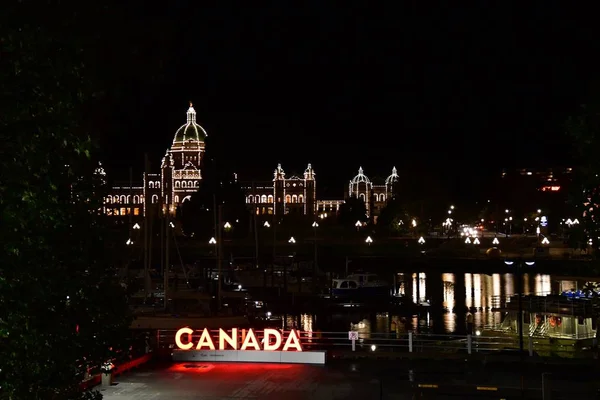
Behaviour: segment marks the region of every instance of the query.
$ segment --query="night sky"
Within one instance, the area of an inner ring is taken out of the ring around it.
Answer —
[[[319,190],[340,193],[361,164],[368,176],[386,176],[395,165],[401,175],[419,176],[459,192],[471,192],[503,167],[558,166],[571,164],[563,127],[564,119],[589,99],[598,77],[598,41],[594,31],[594,12],[559,7],[556,2],[538,2],[538,8],[516,8],[505,2],[485,2],[436,6],[419,2],[405,6],[381,7],[372,2],[315,2],[275,1],[264,7],[251,7],[249,2],[213,2],[171,1],[161,9],[135,4],[117,14],[127,28],[114,36],[116,51],[105,50],[108,63],[124,66],[107,93],[102,147],[109,172],[122,178],[130,165],[136,173],[142,173],[144,152],[148,152],[155,169],[179,126],[184,123],[189,100],[193,101],[200,123],[215,140],[219,159],[233,163],[241,179],[269,179],[279,161],[287,172],[301,172],[309,161],[316,168]]]

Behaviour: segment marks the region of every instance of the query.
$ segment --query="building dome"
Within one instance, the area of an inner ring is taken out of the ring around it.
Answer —
[[[398,182],[399,178],[396,167],[393,167],[392,172],[392,174],[386,178],[385,183],[387,185],[391,185]]]
[[[204,142],[205,138],[208,136],[206,132],[200,125],[196,123],[196,113],[191,103],[187,113],[187,123],[179,128],[175,134],[174,143],[179,142],[195,141],[200,142]]]
[[[351,184],[365,183],[369,184],[370,182],[369,178],[365,175],[363,170],[362,167],[359,167],[358,174],[351,180]]]

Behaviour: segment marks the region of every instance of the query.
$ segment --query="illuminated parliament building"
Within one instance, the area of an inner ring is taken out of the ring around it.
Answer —
[[[191,103],[187,113],[187,121],[176,132],[171,146],[162,159],[160,173],[144,173],[141,182],[116,183],[105,200],[106,214],[113,216],[141,216],[145,214],[147,205],[154,205],[174,215],[178,206],[189,199],[193,193],[197,191],[202,182],[201,160],[204,155],[207,133],[196,121],[196,113]],[[309,162],[302,174],[287,176],[280,163],[274,171],[272,179],[262,181],[242,182],[241,186],[246,192],[246,202],[251,210],[257,214],[273,215],[299,214],[310,216],[336,214],[345,200],[317,200],[316,173]],[[357,174],[349,183],[344,198],[355,197],[364,199],[368,215],[376,215],[394,193],[399,177],[395,167],[385,181],[380,184],[374,184],[364,173],[361,166]]]

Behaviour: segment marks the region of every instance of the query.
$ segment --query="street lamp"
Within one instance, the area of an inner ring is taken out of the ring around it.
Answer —
[[[263,225],[264,227],[269,228],[270,226],[269,222],[267,221],[265,221]]]
[[[224,227],[224,229],[231,229],[232,226],[231,225],[229,222],[225,222]]]
[[[135,223],[133,227],[133,229],[137,230],[141,229],[140,225],[137,223]]]
[[[296,243],[296,241],[293,236],[287,241],[292,244]]]
[[[213,237],[211,237],[210,241],[209,239],[209,244],[216,244],[217,242],[215,238]]]
[[[516,262],[509,260],[505,260],[504,264],[510,267],[514,265],[517,280],[518,302],[518,314],[517,327],[519,335],[519,344],[520,356],[523,357],[524,348],[523,329],[523,310],[522,299],[523,295],[522,280],[522,268],[523,266],[521,261]],[[535,261],[526,261],[525,264],[530,267],[535,265]]]
[[[315,220],[312,225],[313,229],[314,237],[313,236],[314,250],[314,268],[313,266],[314,277],[316,277],[317,257],[317,229],[319,225]]]
[[[497,245],[499,244],[499,241],[497,237],[495,237],[492,242],[492,244]]]
[[[365,241],[369,246],[373,241],[373,239],[369,236],[368,236]]]
[[[421,236],[418,240],[418,243],[422,245],[425,243],[425,239]]]

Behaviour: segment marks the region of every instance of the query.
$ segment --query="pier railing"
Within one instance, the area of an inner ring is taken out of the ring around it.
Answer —
[[[351,353],[374,353],[401,356],[401,353],[422,353],[419,355],[460,354],[470,355],[475,354],[483,355],[504,354],[519,354],[519,338],[514,335],[498,336],[479,335],[422,334],[413,332],[397,333],[362,333],[358,332],[355,340],[350,340],[351,332],[325,332],[297,331],[304,350],[326,350],[334,354]],[[525,336],[524,341],[524,351],[528,356],[535,357],[592,358],[594,354],[591,349],[591,339],[589,343],[582,341],[559,341]],[[159,351],[171,350],[175,348],[175,330],[161,330],[156,333]],[[192,336],[192,341],[197,344],[202,331],[197,331]],[[260,342],[263,337],[263,332],[255,329],[255,334]],[[211,335],[218,336],[218,331],[214,331]]]

